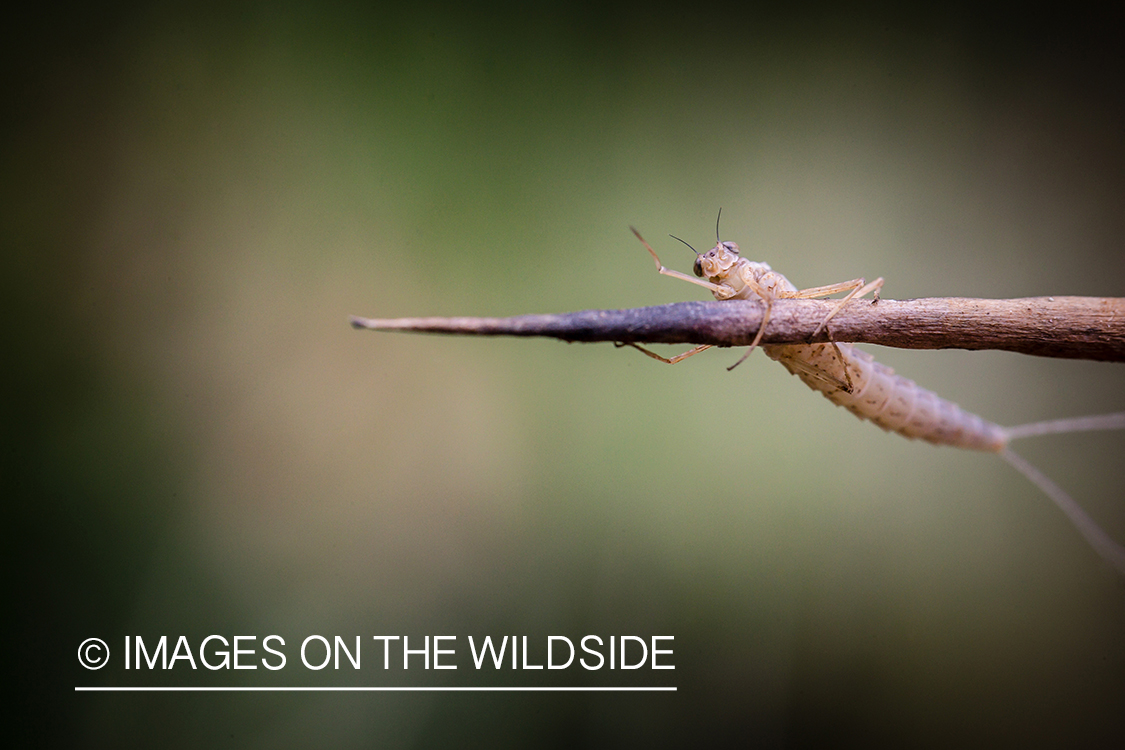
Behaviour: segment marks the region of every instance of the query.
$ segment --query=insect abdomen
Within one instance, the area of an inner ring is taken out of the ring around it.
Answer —
[[[911,438],[922,439],[932,443],[993,452],[1002,451],[1008,440],[1003,428],[963,409],[895,373],[893,369],[875,361],[871,355],[846,344],[830,344],[763,346],[767,356],[778,361],[810,387],[821,392],[831,401],[847,409],[860,418],[871,421],[884,429]]]

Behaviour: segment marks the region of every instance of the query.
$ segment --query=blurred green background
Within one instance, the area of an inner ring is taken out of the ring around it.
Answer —
[[[27,687],[16,706],[26,744],[193,747],[653,746],[737,737],[767,745],[1001,743],[1112,746],[1125,729],[1125,588],[1043,495],[998,458],[907,442],[838,410],[760,354],[728,374],[739,352],[712,351],[670,369],[612,346],[354,332],[346,316],[497,315],[648,305],[709,296],[658,274],[627,226],[638,226],[670,266],[688,270],[692,256],[666,233],[709,248],[721,205],[724,236],[803,287],[884,275],[884,297],[1124,295],[1125,98],[1119,18],[1095,14],[1043,18],[944,3],[939,11],[803,6],[502,5],[169,4],[34,8],[8,31],[2,177],[6,377],[3,460],[16,605],[12,680]],[[675,672],[476,672],[463,656],[458,671],[299,670],[294,645],[311,635],[410,635],[473,635],[674,635]],[[877,351],[880,360],[982,416],[1004,424],[1125,409],[1122,366],[993,353]],[[1125,436],[1099,433],[1032,440],[1017,448],[1073,494],[1118,540],[1125,540]],[[291,664],[281,672],[124,672],[118,662],[123,636],[205,635],[285,635]],[[73,694],[74,685],[677,685],[675,694]],[[74,662],[77,643],[93,635],[117,649],[111,668],[90,673]]]

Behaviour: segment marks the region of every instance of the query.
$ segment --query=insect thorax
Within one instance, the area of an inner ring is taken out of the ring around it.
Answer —
[[[774,297],[780,296],[785,293],[796,293],[799,289],[783,275],[778,272],[772,270],[768,264],[758,262],[746,261],[754,270],[756,283]]]

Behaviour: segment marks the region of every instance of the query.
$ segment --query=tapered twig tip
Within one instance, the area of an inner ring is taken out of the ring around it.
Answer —
[[[349,321],[352,327],[358,329],[366,329],[372,327],[369,320],[358,316],[353,315],[349,317]]]

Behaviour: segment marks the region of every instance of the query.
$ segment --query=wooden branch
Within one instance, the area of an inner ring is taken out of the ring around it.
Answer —
[[[934,298],[900,301],[880,300],[876,305],[866,300],[851,301],[828,325],[837,342],[869,343],[908,349],[997,349],[1042,356],[1125,362],[1125,298],[1041,297],[1017,299]],[[748,346],[760,326],[764,305],[756,301],[710,301],[676,303],[652,307],[494,318],[455,317],[451,318],[350,319],[355,328],[472,335],[547,336],[571,342],[608,342],[714,344],[720,346]],[[837,301],[783,299],[775,301],[762,344],[803,343],[829,340],[826,331],[811,340],[812,333]]]

